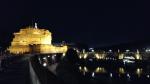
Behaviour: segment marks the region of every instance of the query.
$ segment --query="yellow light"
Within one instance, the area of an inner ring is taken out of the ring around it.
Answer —
[[[99,54],[95,54],[96,58],[99,59],[100,59],[100,58]]]
[[[86,59],[88,55],[86,54],[88,53],[84,53],[84,57],[82,58]]]
[[[82,69],[82,67],[80,65],[79,68],[80,72]]]
[[[105,73],[106,71],[104,67],[97,67],[95,71],[97,73]]]
[[[136,75],[137,73],[138,77],[140,77],[142,73],[142,68],[137,68],[136,71]]]
[[[48,37],[43,37],[42,43],[40,44],[47,44],[51,45],[51,39],[48,35]]]
[[[97,73],[101,70],[99,69],[101,68],[97,67],[95,72]]]
[[[80,60],[82,57],[80,54],[79,56]]]
[[[140,59],[140,55],[138,54],[136,54],[136,59],[139,60]]]
[[[119,59],[123,59],[124,55],[125,54],[119,54]]]
[[[86,66],[84,66],[84,71],[87,72],[88,72],[88,70]]]
[[[123,67],[119,67],[119,72],[120,74],[124,74],[125,72],[124,68]]]
[[[28,28],[22,29],[18,32],[13,34],[15,35],[11,43],[11,46],[7,49],[10,53],[17,54],[29,53],[33,52],[44,53],[66,53],[66,52],[68,48],[67,46],[59,47],[54,46],[51,44],[52,40],[51,32],[48,31],[48,30],[36,28],[37,29],[30,27],[26,27]]]

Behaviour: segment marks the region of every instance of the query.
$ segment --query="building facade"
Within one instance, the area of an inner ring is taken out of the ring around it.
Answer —
[[[52,33],[45,29],[43,29],[37,28],[36,24],[35,27],[27,27],[23,29],[20,29],[20,31],[16,33],[14,33],[14,37],[11,43],[11,46],[7,49],[10,53],[17,54],[32,53],[65,53],[67,50],[67,46],[63,45],[64,46],[56,46],[52,45]]]

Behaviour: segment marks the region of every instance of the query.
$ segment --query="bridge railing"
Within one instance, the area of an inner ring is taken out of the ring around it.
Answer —
[[[37,59],[38,56],[32,56],[30,59],[30,73],[32,82],[30,83],[35,84],[63,84],[63,82],[61,81],[52,73],[46,68],[41,65],[38,61],[38,57]]]

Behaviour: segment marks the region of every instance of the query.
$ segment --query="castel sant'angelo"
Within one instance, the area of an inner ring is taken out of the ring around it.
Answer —
[[[36,22],[34,27],[27,27],[22,29],[21,28],[19,32],[15,33],[14,32],[14,37],[11,43],[11,47],[10,45],[7,50],[11,53],[13,54],[17,54],[32,53],[44,53],[42,54],[49,53],[65,53],[67,51],[67,47],[66,45],[56,46],[52,45],[52,33],[45,29],[42,29],[37,27],[37,23]]]

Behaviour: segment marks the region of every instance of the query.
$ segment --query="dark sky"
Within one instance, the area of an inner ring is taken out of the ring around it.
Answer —
[[[149,22],[150,24],[149,18],[150,14],[149,13],[150,10],[147,6],[146,2],[134,1],[127,2],[126,0],[121,0],[120,2],[112,0],[113,1],[99,2],[90,2],[86,1],[80,2],[82,1],[76,2],[64,2],[63,0],[59,1],[41,0],[7,0],[1,0],[0,3],[0,42],[2,46],[8,44],[11,39],[12,41],[12,33],[15,32],[19,31],[20,28],[25,27],[31,25],[36,21],[38,23],[39,27],[49,29],[53,34],[54,43],[55,42],[59,42],[63,40],[67,42],[81,42],[86,43],[92,45],[109,45],[129,42],[144,39],[150,39],[150,33],[149,29],[150,27]]]

